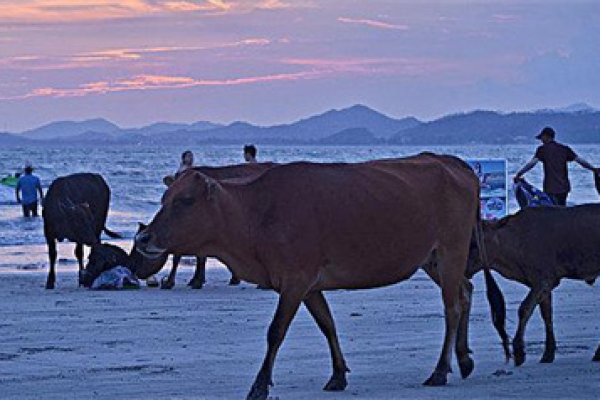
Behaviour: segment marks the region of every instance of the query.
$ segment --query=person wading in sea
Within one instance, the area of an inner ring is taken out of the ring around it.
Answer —
[[[44,198],[43,192],[39,178],[33,174],[33,168],[31,163],[26,163],[24,170],[25,174],[19,177],[15,191],[17,203],[21,203],[24,217],[31,217],[29,216],[38,217],[38,191],[39,193],[39,198],[42,202]]]
[[[538,162],[542,162],[544,171],[543,189],[552,199],[555,205],[566,206],[567,197],[571,189],[571,186],[569,181],[567,163],[574,161],[583,167],[592,171],[596,176],[600,173],[600,169],[594,167],[587,161],[578,156],[570,147],[555,141],[556,132],[550,127],[546,127],[535,137],[543,143],[538,147],[534,156],[516,175],[514,178],[515,183],[520,181],[523,175],[534,167]]]

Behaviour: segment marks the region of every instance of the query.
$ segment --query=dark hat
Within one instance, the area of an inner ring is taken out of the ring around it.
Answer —
[[[540,139],[544,136],[547,136],[553,139],[555,138],[555,131],[550,127],[546,127],[542,129],[542,130],[536,137],[536,139]]]

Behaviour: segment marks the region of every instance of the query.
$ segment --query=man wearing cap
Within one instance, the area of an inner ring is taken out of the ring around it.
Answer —
[[[542,145],[538,147],[534,156],[514,177],[514,181],[518,182],[524,174],[533,168],[537,163],[541,161],[543,165],[544,174],[543,189],[552,199],[555,205],[566,206],[566,200],[571,188],[568,176],[568,170],[567,166],[568,162],[575,161],[583,167],[592,171],[597,175],[600,173],[600,169],[594,167],[588,162],[580,157],[569,147],[555,141],[555,131],[550,127],[546,127],[535,137],[541,141]]]
[[[16,190],[16,198],[17,202],[22,204],[23,214],[26,218],[31,216],[38,217],[38,193],[39,191],[40,198],[43,202],[43,192],[39,178],[32,174],[33,168],[31,164],[27,163],[24,169],[25,174],[20,177],[17,183]],[[21,199],[20,193],[22,197]]]

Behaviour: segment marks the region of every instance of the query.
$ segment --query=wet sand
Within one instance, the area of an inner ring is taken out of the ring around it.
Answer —
[[[56,291],[44,290],[47,270],[38,268],[43,247],[32,259],[33,269],[6,269],[9,260],[3,259],[0,276],[0,399],[182,399],[245,398],[261,363],[266,347],[266,331],[277,301],[275,293],[255,289],[253,285],[228,286],[229,273],[215,261],[210,261],[205,289],[193,290],[184,286],[194,270],[188,265],[182,265],[175,289],[169,291],[144,287],[136,291],[98,292],[77,287],[74,262],[60,264]],[[305,309],[301,309],[293,323],[277,359],[271,397],[283,399],[496,398],[595,398],[600,394],[600,364],[590,361],[600,340],[600,286],[590,287],[583,283],[566,281],[556,290],[554,316],[558,350],[555,364],[538,363],[543,350],[544,330],[538,311],[533,315],[526,335],[528,358],[524,366],[518,368],[505,363],[498,337],[492,326],[481,277],[477,277],[470,331],[475,369],[471,377],[461,380],[456,362],[447,386],[436,388],[422,387],[422,383],[432,371],[438,358],[443,336],[443,313],[439,291],[422,272],[410,280],[387,288],[358,291],[339,291],[326,294],[336,321],[342,347],[351,372],[348,376],[349,385],[345,392],[331,393],[321,391],[331,372],[329,352],[325,340]],[[524,287],[497,277],[507,300],[509,332],[514,335],[517,307],[527,291]],[[72,259],[68,246],[63,246],[60,257]]]

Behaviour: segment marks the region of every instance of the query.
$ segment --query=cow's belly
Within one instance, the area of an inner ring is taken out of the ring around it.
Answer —
[[[418,269],[418,263],[407,265],[400,262],[391,264],[373,264],[373,261],[368,261],[361,265],[341,265],[330,263],[325,265],[319,269],[319,274],[315,290],[322,290],[353,289],[367,289],[391,285],[410,278]]]

